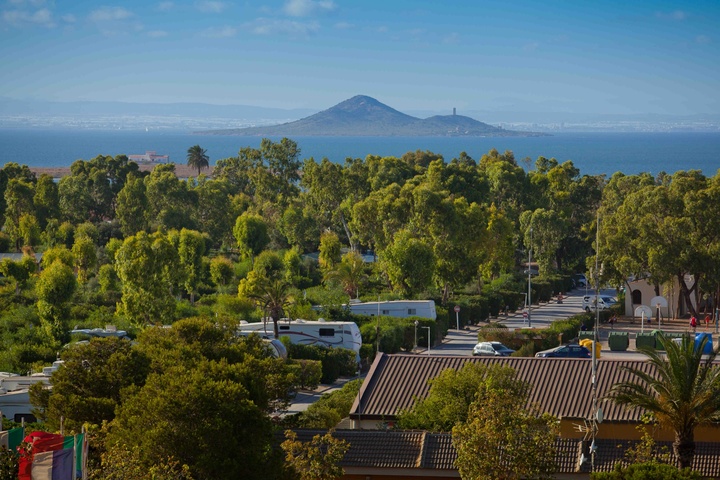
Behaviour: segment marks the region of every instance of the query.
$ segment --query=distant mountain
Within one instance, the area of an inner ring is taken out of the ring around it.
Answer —
[[[402,113],[368,96],[357,95],[328,109],[302,119],[280,125],[196,132],[200,134],[227,135],[290,136],[476,136],[480,137],[501,136],[535,136],[544,134],[511,131],[489,125],[465,116],[457,115],[438,116],[422,119]]]

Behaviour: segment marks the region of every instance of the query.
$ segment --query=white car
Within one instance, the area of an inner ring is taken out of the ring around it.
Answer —
[[[601,295],[597,297],[594,295],[587,295],[583,297],[583,309],[588,312],[595,309],[596,307],[602,310],[608,309],[617,303],[617,302],[613,297]]]
[[[473,349],[473,356],[509,356],[515,351],[496,341],[492,341],[490,342],[479,342]]]

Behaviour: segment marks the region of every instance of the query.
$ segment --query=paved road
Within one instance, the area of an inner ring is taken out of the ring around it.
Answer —
[[[530,317],[531,326],[521,312],[499,317],[492,320],[503,324],[512,329],[531,327],[540,329],[547,327],[552,321],[570,317],[583,311],[582,302],[585,291],[578,289],[563,296],[562,303],[558,303],[557,300],[533,306]],[[477,326],[472,326],[465,330],[451,329],[441,345],[431,348],[429,354],[459,356],[471,355],[473,346],[477,343]],[[626,358],[637,354],[633,352],[611,352],[607,346],[606,340],[608,327],[602,326],[600,332],[601,337],[605,339],[601,356],[605,358]],[[615,290],[602,290],[601,295],[615,296]],[[427,349],[420,348],[416,351],[420,354],[428,354]]]

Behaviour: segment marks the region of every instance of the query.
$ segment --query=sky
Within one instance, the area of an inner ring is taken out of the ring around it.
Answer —
[[[445,112],[460,110],[683,115],[720,113],[720,3],[716,0],[668,1],[555,1],[519,0],[509,1],[341,0],[220,0],[168,1],[0,0],[0,97],[60,101],[114,101],[152,103],[192,102],[288,108],[326,109],[357,94],[369,95],[401,111],[423,110]]]

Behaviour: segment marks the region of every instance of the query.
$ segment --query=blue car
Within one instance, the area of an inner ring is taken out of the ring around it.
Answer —
[[[540,358],[590,358],[592,353],[584,346],[573,344],[568,345],[560,346],[547,350],[536,353],[535,357]]]

